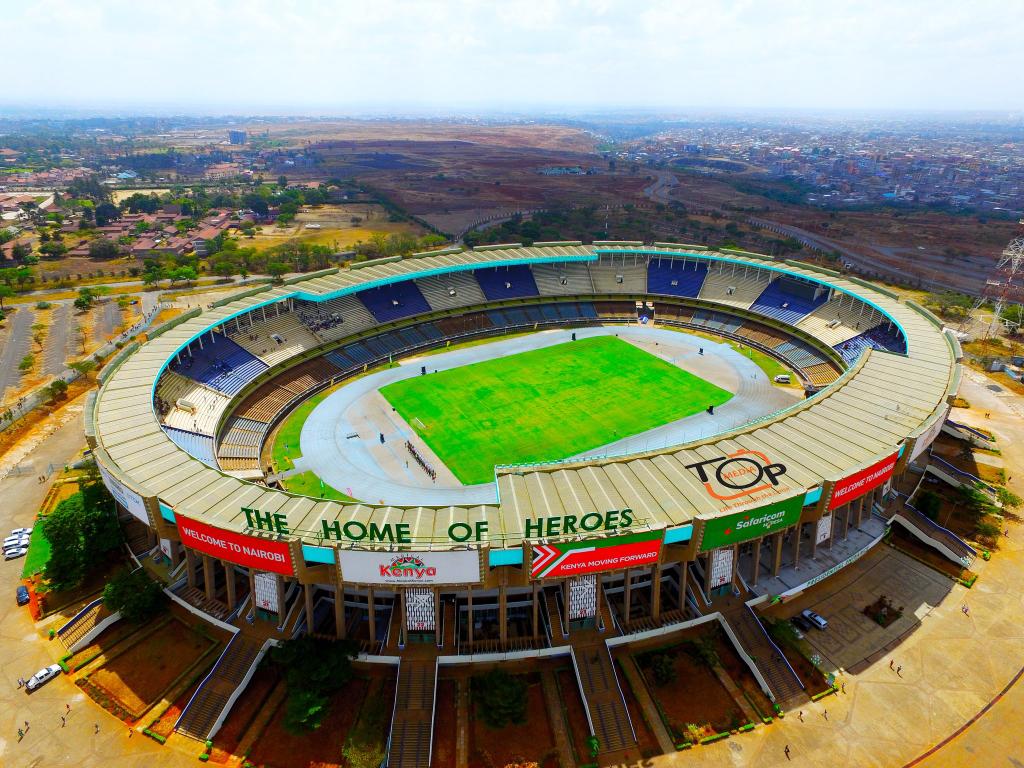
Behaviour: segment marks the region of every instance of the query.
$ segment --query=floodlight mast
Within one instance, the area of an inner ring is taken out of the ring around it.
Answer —
[[[1003,316],[1004,311],[1011,306],[1024,304],[1024,238],[1014,238],[1003,251],[991,277],[987,280],[983,291],[961,326],[961,330],[967,330],[972,318],[985,303],[993,304],[992,318],[986,327],[984,338],[988,339],[1004,330],[1011,331],[1021,326],[1020,313],[1015,321]]]

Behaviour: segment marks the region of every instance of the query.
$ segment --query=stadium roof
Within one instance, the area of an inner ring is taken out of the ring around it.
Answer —
[[[240,532],[247,528],[242,506],[286,515],[291,532],[310,544],[318,544],[321,522],[407,523],[415,543],[453,546],[446,533],[451,523],[486,521],[491,546],[516,546],[522,542],[526,519],[632,508],[639,522],[658,528],[676,526],[760,499],[756,496],[723,501],[707,494],[689,464],[746,450],[786,464],[786,492],[796,495],[850,475],[893,453],[902,442],[925,431],[939,416],[959,377],[955,346],[932,316],[867,283],[803,266],[732,253],[688,253],[694,257],[730,260],[810,278],[863,299],[885,313],[905,332],[907,355],[871,351],[825,391],[788,409],[731,432],[677,448],[587,462],[498,468],[496,504],[465,507],[394,507],[324,501],[266,488],[210,467],[178,448],[163,432],[153,406],[154,383],[173,356],[196,337],[228,319],[263,304],[291,297],[322,300],[395,281],[454,271],[510,264],[593,260],[608,253],[681,255],[684,251],[658,246],[586,246],[570,244],[441,253],[342,270],[246,295],[205,311],[144,344],[107,376],[95,401],[92,423],[100,462],[120,481],[143,496],[155,496],[182,515]]]

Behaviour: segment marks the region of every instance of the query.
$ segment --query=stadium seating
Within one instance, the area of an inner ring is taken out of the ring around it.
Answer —
[[[799,322],[798,327],[825,343],[833,347],[879,324],[883,319],[882,315],[871,306],[838,291],[833,294],[833,298],[816,309]]]
[[[905,354],[906,350],[905,342],[895,327],[890,327],[889,323],[882,323],[854,337],[834,346],[836,350],[848,364],[852,365],[865,349],[875,349]]]
[[[233,395],[269,368],[266,364],[223,334],[212,333],[203,335],[201,348],[199,341],[192,342],[171,365],[171,369],[200,383],[218,390],[228,395]]]
[[[407,280],[397,283],[361,291],[356,294],[359,299],[380,323],[385,323],[406,317],[428,312],[432,309],[413,280]]]
[[[515,266],[479,269],[473,272],[487,300],[494,301],[538,295],[538,288],[528,265],[513,265]]]
[[[215,458],[214,443],[212,436],[200,435],[187,431],[165,426],[164,429],[169,438],[180,448],[195,458],[212,467],[216,467],[217,463]]]
[[[240,330],[231,335],[231,339],[258,357],[270,367],[294,357],[307,350],[318,346],[322,343],[301,321],[296,314],[289,312],[268,319],[264,322],[256,322],[248,328]]]
[[[375,325],[377,321],[361,302],[353,295],[349,295],[331,299],[325,302],[308,302],[299,300],[295,301],[296,310],[302,322],[323,342],[328,342],[358,333]]]
[[[749,307],[766,288],[770,280],[771,272],[756,267],[722,262],[712,262],[709,266],[709,270],[701,289],[699,298],[744,309]]]
[[[479,284],[470,272],[459,272],[449,274],[416,279],[416,283],[430,306],[436,310],[443,310],[482,304],[485,300]]]
[[[560,264],[538,264],[532,265],[532,270],[540,295],[546,296],[590,294],[594,292],[593,282],[585,264],[572,262]]]
[[[595,294],[628,293],[642,294],[646,292],[647,286],[647,269],[644,263],[630,264],[599,264],[589,264],[588,269],[594,285]]]
[[[785,278],[780,278],[771,282],[749,308],[759,313],[795,326],[802,318],[827,301],[827,291],[823,291],[817,298],[808,298],[794,293],[789,287],[795,283]]]
[[[662,259],[656,258],[651,260],[648,266],[647,293],[687,297],[694,297],[698,296],[708,271],[708,264],[703,262],[666,258]]]

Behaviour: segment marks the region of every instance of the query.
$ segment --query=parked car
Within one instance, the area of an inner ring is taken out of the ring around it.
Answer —
[[[781,384],[787,384],[791,383],[791,378],[789,374],[778,374],[773,377],[773,382]]]
[[[54,664],[40,670],[29,679],[26,684],[26,691],[29,693],[37,689],[61,673],[61,668],[59,664]]]
[[[812,624],[802,616],[796,615],[791,618],[792,624],[797,628],[805,632],[812,630]]]
[[[3,540],[3,546],[6,547],[16,545],[22,545],[27,546],[29,542],[30,537],[26,535],[12,535]]]
[[[824,630],[828,624],[827,620],[813,610],[805,609],[801,614],[801,616],[820,630]]]
[[[28,536],[32,533],[33,529],[32,527],[23,527],[19,528],[16,528],[11,531],[11,536]]]
[[[19,547],[21,548],[4,549],[4,560],[13,560],[22,557],[27,554],[28,548],[26,547]]]
[[[22,585],[17,587],[16,592],[16,604],[20,606],[27,605],[30,601],[30,597],[29,592],[26,586]]]

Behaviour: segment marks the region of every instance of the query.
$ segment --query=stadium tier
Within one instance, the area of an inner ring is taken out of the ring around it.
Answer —
[[[474,275],[479,283],[486,298],[491,301],[505,300],[539,295],[539,291],[529,265],[517,265],[475,270]]]
[[[431,311],[430,306],[416,285],[414,281],[406,281],[361,291],[357,295],[359,299],[373,315],[378,322],[384,323]]]
[[[228,395],[235,394],[270,367],[245,349],[221,333],[212,332],[203,335],[188,344],[185,350],[179,353],[171,363],[171,369],[180,374]]]
[[[827,301],[828,291],[822,287],[806,281],[780,277],[772,281],[750,306],[751,310],[794,326],[805,316]]]
[[[665,259],[656,258],[651,260],[648,266],[647,287],[647,293],[686,297],[698,297],[709,267],[706,262],[675,259],[671,258]]]

